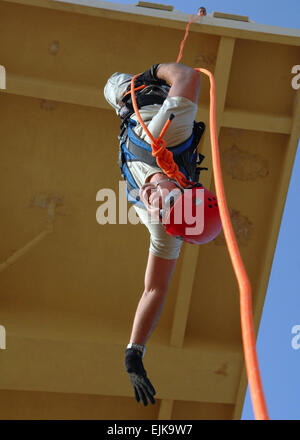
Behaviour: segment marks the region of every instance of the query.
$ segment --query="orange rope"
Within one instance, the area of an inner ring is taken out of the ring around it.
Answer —
[[[194,20],[193,18],[194,16],[193,13],[190,17],[189,21],[186,27],[185,35],[181,43],[179,53],[176,62],[179,63],[182,57],[182,55],[185,43],[189,33],[189,28],[191,24],[198,20],[199,16],[196,16]]]
[[[144,84],[140,86],[135,88],[134,91],[135,92],[142,89],[146,88],[146,85]],[[127,95],[131,93],[131,90],[129,90],[129,91],[123,94],[122,99],[126,97]]]
[[[256,349],[255,335],[253,321],[251,285],[247,275],[234,233],[227,205],[222,177],[216,123],[216,111],[215,88],[215,83],[213,74],[205,69],[196,68],[196,70],[205,74],[210,78],[210,99],[211,103],[210,110],[210,131],[213,169],[216,192],[223,229],[229,253],[238,283],[240,291],[240,306],[242,335],[246,367],[249,383],[253,408],[256,419],[263,420],[268,420],[269,418],[264,396],[263,388],[260,375]]]
[[[236,277],[238,282],[240,295],[240,305],[241,323],[244,354],[253,408],[256,419],[263,420],[269,420],[257,358],[254,326],[253,321],[252,300],[251,285],[242,260],[234,233],[227,205],[222,176],[219,151],[217,130],[216,125],[216,112],[215,83],[213,74],[208,70],[200,68],[195,68],[195,70],[208,76],[210,81],[210,132],[214,178],[221,219],[227,246]],[[185,186],[189,183],[184,176],[179,170],[177,164],[174,162],[172,153],[167,149],[165,141],[162,139],[171,122],[171,118],[167,121],[160,134],[157,140],[154,138],[144,123],[140,116],[137,105],[134,92],[134,81],[140,75],[135,75],[131,81],[131,93],[134,110],[141,125],[151,140],[153,153],[159,166],[168,177],[176,179],[179,184]],[[190,24],[197,20],[191,16],[185,32],[185,36],[181,44],[177,62],[181,60],[182,55],[185,42],[188,35]]]
[[[183,188],[193,183],[187,180],[183,173],[180,172],[178,166],[174,161],[172,152],[167,149],[165,141],[162,139],[165,133],[171,122],[172,118],[168,119],[161,132],[157,139],[154,138],[142,119],[139,112],[135,96],[134,90],[135,84],[135,80],[140,74],[134,76],[131,80],[131,95],[133,107],[138,120],[150,139],[151,140],[152,154],[156,159],[158,165],[170,179],[175,179]]]

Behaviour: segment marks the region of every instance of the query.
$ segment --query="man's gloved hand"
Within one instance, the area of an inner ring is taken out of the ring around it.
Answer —
[[[134,389],[136,401],[138,402],[142,400],[144,406],[148,406],[148,400],[153,404],[155,404],[155,400],[153,396],[157,393],[148,378],[142,362],[142,355],[140,351],[134,348],[126,349],[125,360],[125,368],[129,375],[132,384]]]
[[[150,68],[140,75],[139,76],[136,81],[147,85],[151,84],[160,85],[167,85],[167,82],[164,80],[157,77],[156,72],[159,65],[160,64],[155,64],[157,65],[152,65]]]

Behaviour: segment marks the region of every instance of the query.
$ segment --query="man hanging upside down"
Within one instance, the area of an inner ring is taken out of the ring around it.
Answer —
[[[138,121],[133,109],[130,90],[133,74],[115,73],[109,78],[104,90],[105,99],[113,106],[121,120],[120,147],[119,163],[122,175],[127,183],[129,199],[134,205],[141,220],[150,232],[150,245],[145,277],[144,291],[137,307],[129,343],[125,353],[125,365],[135,392],[136,401],[142,401],[145,406],[150,402],[154,404],[155,391],[147,376],[142,360],[145,352],[145,345],[153,330],[161,313],[170,280],[178,258],[183,239],[181,233],[170,235],[162,221],[164,201],[183,197],[183,190],[174,179],[170,179],[157,164],[156,160],[151,153],[151,141]],[[200,74],[192,68],[178,63],[154,65],[135,80],[135,95],[141,117],[154,138],[158,138],[163,127],[168,119],[174,117],[164,137],[165,142],[180,170],[189,181],[198,182],[200,170],[199,166],[203,158],[197,151],[197,146],[205,127],[204,123],[195,123],[200,86]],[[220,229],[215,223],[213,235],[217,235]],[[212,239],[211,233],[205,241]]]

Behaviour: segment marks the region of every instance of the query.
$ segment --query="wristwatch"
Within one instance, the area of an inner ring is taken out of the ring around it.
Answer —
[[[141,352],[142,356],[143,357],[145,353],[146,349],[147,348],[143,345],[139,345],[134,343],[130,343],[127,345],[127,349],[132,348],[137,350]]]

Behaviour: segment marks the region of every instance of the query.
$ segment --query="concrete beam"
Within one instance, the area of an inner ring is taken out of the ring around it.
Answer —
[[[189,19],[190,15],[174,11],[173,12],[139,7],[98,0],[0,0],[0,1],[10,3],[56,10],[98,17],[146,24],[176,29],[184,29]],[[192,24],[190,28],[191,32],[197,32],[234,38],[241,38],[252,40],[299,46],[300,44],[299,38],[300,34],[299,30],[259,24],[253,22],[249,23],[236,20],[231,20],[218,18],[214,18],[210,13],[205,17],[201,17],[197,22]],[[191,10],[191,13],[196,12]]]
[[[68,341],[49,339],[33,338],[7,335],[7,349],[1,351],[0,377],[0,389],[13,390],[41,391],[100,395],[133,397],[133,391],[123,364],[124,358],[124,345],[102,342]],[[241,352],[207,345],[196,349],[179,349],[151,344],[151,356],[145,356],[144,364],[150,378],[157,390],[157,399],[196,401],[227,403],[234,404],[238,383],[239,371],[241,367]],[[161,415],[166,416],[170,411],[170,402],[162,405]]]
[[[113,110],[106,101],[103,94],[104,85],[98,88],[85,86],[84,84],[78,84],[48,80],[44,80],[39,78],[17,75],[7,72],[7,89],[0,92],[2,93],[13,94],[23,96],[85,106],[108,110]],[[263,113],[259,115],[256,113],[238,109],[224,109],[223,112],[219,110],[224,104],[224,96],[217,100],[218,127],[224,127],[248,130],[286,134],[291,134],[293,121],[291,116],[276,116]],[[198,120],[208,120],[209,108],[205,105],[199,103]],[[207,128],[203,150],[203,154],[205,154],[204,150],[210,151],[209,125]],[[215,80],[218,85],[218,89],[222,90],[217,79]],[[222,77],[220,81],[225,81]],[[297,132],[300,133],[300,127]]]
[[[106,101],[103,94],[103,87],[98,89],[93,87],[89,87],[82,84],[76,84],[42,79],[34,77],[28,77],[7,73],[7,89],[3,93],[13,94],[17,95],[50,100],[54,101],[93,107],[107,109],[112,109]]]

